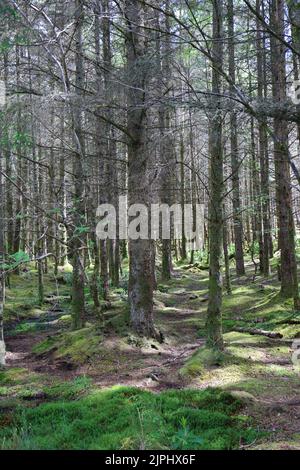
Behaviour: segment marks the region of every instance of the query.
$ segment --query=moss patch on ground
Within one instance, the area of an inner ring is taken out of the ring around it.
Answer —
[[[104,391],[95,390],[85,397],[72,401],[59,401],[42,404],[34,408],[18,409],[9,426],[0,427],[0,446],[6,449],[94,449],[103,450],[134,449],[231,449],[238,448],[241,443],[250,443],[259,434],[251,427],[251,423],[245,416],[236,414],[241,410],[241,402],[230,395],[218,390],[209,389],[204,391],[189,390],[171,391],[155,394],[134,388],[114,387]]]
[[[202,347],[191,356],[180,370],[179,373],[183,378],[204,377],[208,369],[214,366],[221,365],[223,361],[223,353],[208,348]]]
[[[103,339],[102,330],[94,326],[90,326],[76,331],[70,331],[46,338],[45,340],[33,347],[33,352],[38,355],[50,354],[51,353],[54,359],[68,358],[77,363],[84,363],[89,358],[98,353]]]

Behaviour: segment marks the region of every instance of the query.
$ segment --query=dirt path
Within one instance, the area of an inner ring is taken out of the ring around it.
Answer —
[[[197,313],[194,309],[185,307],[185,303],[194,290],[199,287],[195,276],[191,276],[184,289],[168,294],[158,292],[159,305],[165,309],[164,301],[169,301],[174,307],[169,307],[168,316],[156,306],[156,318],[166,337],[165,342],[160,345],[150,341],[142,347],[127,343],[117,334],[112,331],[105,335],[102,350],[109,352],[108,357],[104,354],[92,358],[85,363],[77,366],[67,358],[62,360],[56,360],[51,356],[38,356],[32,353],[32,349],[35,345],[60,332],[57,321],[65,313],[56,300],[54,313],[50,307],[49,311],[44,313],[40,319],[28,318],[27,322],[31,321],[39,326],[43,325],[43,330],[24,333],[7,332],[6,342],[7,352],[6,358],[8,367],[25,368],[32,372],[51,375],[60,379],[70,380],[78,376],[85,375],[91,377],[94,383],[101,387],[105,387],[117,384],[140,387],[153,390],[162,390],[168,388],[180,388],[184,386],[183,381],[178,377],[178,372],[186,359],[198,348],[204,344],[204,339],[197,339],[197,323],[190,324],[189,320],[194,318]],[[180,324],[180,335],[176,330]]]

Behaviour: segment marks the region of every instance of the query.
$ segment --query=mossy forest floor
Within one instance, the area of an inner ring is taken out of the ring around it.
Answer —
[[[155,296],[155,321],[166,338],[163,344],[139,338],[130,332],[127,322],[126,288],[112,289],[110,305],[103,305],[103,313],[95,312],[87,290],[87,324],[84,329],[74,332],[70,331],[70,305],[68,275],[61,270],[57,278],[50,274],[45,275],[46,298],[43,306],[37,306],[37,273],[33,268],[11,277],[5,307],[7,358],[7,368],[0,372],[0,448],[7,449],[300,449],[300,372],[292,361],[292,343],[300,334],[300,312],[293,311],[292,302],[281,299],[275,273],[267,280],[257,276],[253,282],[252,265],[247,266],[247,276],[232,279],[232,295],[224,295],[224,336],[226,347],[223,354],[215,355],[204,348],[204,328],[207,305],[208,271],[196,265],[175,267],[173,279],[167,283],[159,283]],[[276,339],[234,331],[239,327],[256,328],[282,333],[283,338]]]

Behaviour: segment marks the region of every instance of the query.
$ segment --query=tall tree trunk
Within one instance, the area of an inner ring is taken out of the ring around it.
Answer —
[[[238,147],[237,128],[237,116],[234,110],[230,114],[230,136],[231,158],[232,182],[232,194],[234,229],[235,252],[236,270],[238,276],[245,274],[243,247],[243,229],[241,215],[240,186],[239,172],[240,166]],[[228,12],[228,42],[229,64],[229,74],[231,81],[230,89],[234,95],[235,75],[235,56],[234,15],[233,0],[228,0]]]
[[[185,229],[185,177],[184,152],[184,148],[183,133],[181,134],[180,143],[180,199],[182,215],[182,224],[181,245],[181,258],[182,260],[186,260],[187,256],[186,244]]]
[[[255,242],[259,243],[258,244],[259,254],[259,259],[260,271],[263,272],[263,238],[262,231],[263,233],[262,222],[261,209],[260,186],[260,178],[259,165],[257,160],[255,140],[254,127],[254,119],[255,118],[251,117],[250,125],[251,143],[251,148],[250,152],[251,156],[251,161],[250,165],[251,169],[252,195],[251,206],[253,209],[253,215],[252,219],[253,223],[252,231],[253,235],[253,244],[252,242],[253,255],[254,257],[254,252]]]
[[[103,158],[109,156],[109,127],[106,122],[103,122],[97,118],[96,125],[96,151],[98,155],[99,181],[99,203],[103,204],[108,202],[107,197],[108,190],[107,179],[107,165],[105,159]],[[103,94],[103,75],[101,67],[100,46],[101,30],[100,26],[101,8],[107,13],[108,4],[107,0],[97,0],[95,3],[95,51],[96,59],[95,70],[97,81],[97,90],[100,96]],[[100,260],[100,271],[101,293],[104,300],[109,300],[109,282],[108,259],[108,248],[106,240],[99,240]],[[102,18],[102,27],[103,51],[106,55],[106,60],[110,60],[107,54],[109,54],[109,50],[107,46],[108,37],[107,36],[108,18]],[[108,80],[107,74],[105,79]]]
[[[269,215],[269,201],[270,197],[269,182],[269,166],[268,149],[267,130],[265,122],[259,121],[258,126],[259,155],[261,179],[261,185],[260,189],[262,201],[261,202],[262,209],[263,237],[263,249],[260,269],[265,276],[269,276],[270,266],[269,260],[270,254],[270,245],[271,231]],[[256,22],[257,31],[256,36],[257,58],[257,93],[259,101],[266,98],[263,85],[266,71],[265,68],[265,40],[262,34],[259,19],[257,19]],[[259,13],[260,11],[262,0],[256,0],[256,8]]]
[[[84,86],[84,75],[82,49],[83,2],[83,0],[75,0],[75,35],[76,51],[75,55],[76,79],[76,93],[79,101],[72,106],[73,112],[73,122],[74,140],[76,151],[75,151],[73,167],[74,181],[74,230],[71,248],[72,252],[73,275],[72,296],[72,323],[73,329],[78,329],[84,326],[85,318],[85,303],[84,290],[85,280],[83,256],[84,240],[80,228],[84,223],[85,217],[84,194],[84,166],[83,162],[84,154],[84,139],[82,131],[82,113],[80,100]]]
[[[174,167],[173,148],[174,144],[172,140],[172,136],[170,132],[171,128],[171,114],[170,107],[164,103],[164,100],[169,97],[170,79],[171,72],[170,65],[171,44],[170,43],[170,22],[167,16],[165,18],[165,25],[166,37],[162,46],[158,33],[156,42],[157,68],[157,85],[161,101],[159,109],[160,146],[161,179],[160,196],[161,203],[171,206],[171,198],[172,170]],[[170,279],[172,272],[172,266],[171,237],[168,239],[162,239],[162,279],[166,281]],[[166,0],[165,7],[168,11],[169,7],[169,0]],[[159,19],[158,14],[157,23],[157,31],[160,28]]]
[[[228,251],[228,229],[226,220],[226,216],[225,205],[223,207],[223,219],[224,217],[223,226],[223,251],[224,255],[225,273],[225,286],[227,293],[227,294],[231,294],[232,290],[231,289],[230,265],[230,263]]]
[[[285,297],[294,297],[295,307],[299,307],[299,298],[295,249],[295,235],[292,205],[291,183],[289,163],[288,146],[288,124],[277,116],[274,120],[274,150],[276,193],[277,214],[279,234],[279,247],[281,251],[280,263],[281,275],[281,294]],[[271,57],[273,98],[277,102],[286,102],[286,71],[285,48],[284,44],[272,34],[270,38],[271,48]],[[284,37],[284,0],[272,0],[270,7],[270,22],[272,28],[280,38]]]
[[[144,37],[148,33],[141,28],[142,20],[142,10],[141,3],[137,0],[125,0],[125,15],[127,24],[126,39],[127,67],[128,84],[127,91],[127,102],[128,110],[127,115],[129,136],[128,141],[128,199],[129,207],[136,203],[145,205],[149,208],[149,169],[148,162],[149,158],[146,138],[147,116],[145,97],[146,92],[147,70],[145,66],[145,52]],[[158,337],[153,320],[153,276],[152,269],[153,247],[150,239],[129,239],[129,292],[130,316],[133,329],[139,334],[147,336]]]
[[[209,240],[210,246],[209,269],[209,297],[206,323],[207,337],[207,346],[217,349],[223,349],[222,324],[222,315],[221,311],[222,303],[222,279],[221,266],[223,226],[222,200],[223,198],[223,153],[222,130],[222,118],[221,105],[219,97],[221,93],[221,77],[218,68],[222,66],[223,32],[223,0],[213,0],[213,42],[212,46],[213,64],[212,75],[213,111],[210,122],[210,176],[209,225]]]

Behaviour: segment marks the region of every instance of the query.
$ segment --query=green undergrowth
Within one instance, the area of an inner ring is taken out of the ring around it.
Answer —
[[[31,403],[34,404],[34,400],[39,399],[60,399],[58,400],[66,399],[70,400],[75,399],[90,390],[92,382],[90,378],[85,376],[80,376],[76,377],[72,380],[64,381],[44,374],[32,372],[25,368],[12,368],[0,371],[0,410],[13,407],[21,403],[23,407]]]
[[[59,400],[42,404],[32,408],[18,408],[13,416],[4,421],[4,425],[0,426],[0,446],[4,449],[90,449],[98,450],[139,449],[231,449],[238,448],[241,443],[251,443],[258,434],[247,417],[238,413],[242,411],[241,402],[232,396],[217,389],[208,389],[204,391],[188,390],[168,391],[156,394],[135,388],[116,387],[105,390],[93,390],[87,395],[72,401]]]
[[[237,327],[256,328],[281,333],[285,339],[292,339],[300,336],[300,312],[293,309],[293,299],[285,299],[280,296],[278,286],[262,286],[259,279],[257,282],[237,287],[233,286],[233,291],[231,295],[224,295],[223,302],[223,328],[226,333]]]
[[[37,272],[34,268],[30,267],[30,270],[22,272],[18,275],[14,274],[10,275],[10,284],[6,289],[6,300],[4,312],[4,316],[5,324],[15,323],[17,322],[26,321],[26,319],[38,319],[51,309],[51,305],[45,300],[53,295],[65,296],[69,296],[69,290],[68,286],[62,286],[56,283],[55,276],[51,273],[44,275],[44,288],[45,302],[42,307],[39,305],[38,296],[38,276]],[[68,307],[69,302],[67,298],[63,301],[59,302],[67,307]]]
[[[230,391],[241,391],[249,393],[256,397],[271,396],[273,398],[288,394],[292,396],[297,394],[300,383],[299,370],[292,364],[292,351],[289,345],[264,337],[235,332],[224,333],[225,347],[224,352],[219,352],[203,347],[196,351],[185,363],[178,373],[187,381],[208,386],[217,386]]]

